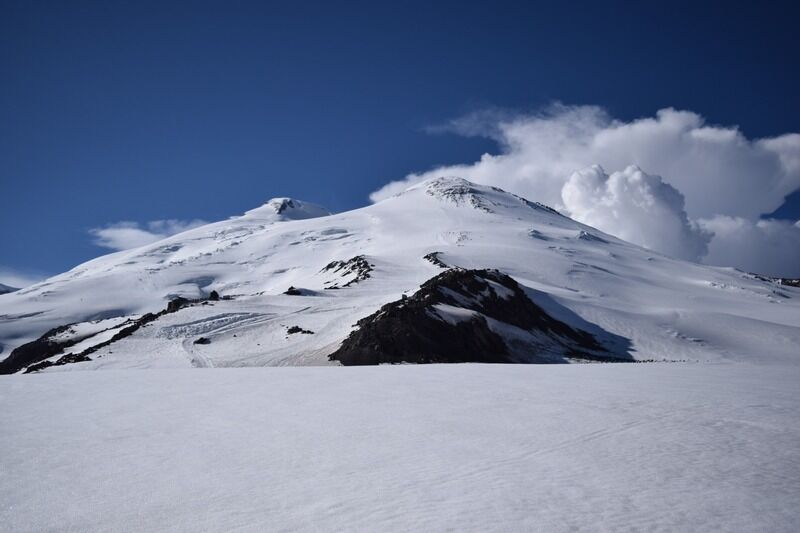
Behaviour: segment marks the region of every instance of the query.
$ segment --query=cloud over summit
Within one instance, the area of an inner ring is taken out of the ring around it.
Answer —
[[[151,221],[143,225],[136,222],[124,221],[111,224],[101,228],[94,228],[88,231],[94,238],[94,245],[118,251],[146,245],[172,235],[206,224],[207,222],[200,220],[183,221],[183,220],[168,219]]]
[[[667,254],[687,260],[698,261],[707,253],[707,246],[712,234],[689,221],[684,210],[684,197],[678,190],[662,181],[661,177],[647,174],[634,165],[609,175],[597,164],[572,174],[562,189],[563,204],[575,220],[602,229],[621,238]]]
[[[794,235],[800,230],[796,225],[770,222],[759,224],[759,218],[783,205],[785,197],[800,187],[800,134],[793,133],[765,139],[749,139],[736,127],[709,125],[699,113],[668,108],[657,111],[656,115],[627,122],[614,119],[601,107],[556,105],[539,114],[513,114],[501,111],[485,111],[462,117],[435,129],[470,136],[486,136],[499,142],[500,154],[485,154],[475,163],[436,168],[427,172],[411,174],[374,192],[369,198],[376,202],[423,180],[442,175],[457,175],[482,184],[497,186],[533,200],[542,201],[583,222],[636,243],[674,256],[714,263],[724,260],[729,265],[787,275],[800,275],[800,259],[783,253],[779,262],[766,258],[754,261],[749,257],[756,245],[738,247],[736,233],[745,230],[748,241]],[[722,255],[720,245],[722,238],[734,248]],[[722,225],[720,216],[747,222]],[[765,224],[783,229],[779,233],[765,231]]]

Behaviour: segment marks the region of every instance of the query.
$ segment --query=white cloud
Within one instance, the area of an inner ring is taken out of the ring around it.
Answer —
[[[497,140],[502,148],[499,155],[484,154],[477,163],[435,169],[429,172],[408,175],[403,181],[391,183],[370,196],[376,201],[403,190],[409,185],[444,173],[503,188],[560,208],[561,187],[573,172],[597,163],[612,173],[633,164],[660,177],[685,195],[687,213],[694,218],[726,214],[733,216],[753,217],[776,210],[788,194],[800,187],[800,134],[790,134],[768,139],[749,140],[735,127],[708,126],[699,114],[663,108],[654,117],[625,122],[612,119],[602,108],[590,106],[553,106],[546,114],[509,117],[501,113],[479,113],[452,121],[446,129],[465,135],[483,135]]]
[[[761,274],[783,277],[800,277],[800,221],[794,223],[790,221],[773,219],[753,221],[738,217],[719,216],[698,221],[702,228],[715,234],[704,262],[711,264],[724,266],[734,265],[743,270]]]
[[[689,221],[684,210],[684,198],[675,188],[663,182],[659,176],[648,175],[634,165],[608,176],[598,164],[573,173],[562,189],[562,198],[564,205],[574,219],[625,239],[679,258],[697,261],[706,254],[708,242],[711,235]]]
[[[0,266],[0,284],[14,288],[25,288],[48,277],[44,274],[36,272],[25,272],[14,269],[8,267]]]
[[[710,225],[697,227],[697,219],[711,220],[718,216],[738,217],[755,225],[760,216],[772,212],[783,204],[785,197],[800,187],[800,134],[788,134],[766,139],[748,139],[737,128],[710,125],[697,113],[669,108],[658,111],[655,116],[626,122],[613,119],[600,107],[555,105],[541,114],[515,115],[494,110],[481,112],[457,119],[433,131],[448,131],[468,136],[483,136],[497,140],[500,154],[485,154],[475,163],[436,168],[427,172],[411,174],[399,181],[391,182],[370,196],[373,201],[379,201],[423,180],[443,175],[455,175],[483,184],[496,186],[554,207],[610,233],[662,252],[687,258],[700,258]],[[597,164],[611,175],[606,177],[585,177],[578,171]],[[647,173],[635,179],[625,173],[631,164]],[[730,265],[744,267],[739,255],[732,254]],[[708,259],[720,260],[721,254],[713,252]],[[683,206],[679,208],[675,200],[681,197]],[[764,267],[772,264],[771,260],[764,258]],[[755,234],[767,238],[768,233],[761,231]],[[663,228],[671,228],[673,233],[665,233]],[[712,237],[711,250],[717,250]]]
[[[169,219],[148,222],[144,227],[138,223],[126,221],[110,224],[102,228],[94,228],[88,231],[94,238],[94,244],[114,250],[122,250],[134,248],[155,242],[169,236],[206,224],[207,222],[200,220],[185,221]]]

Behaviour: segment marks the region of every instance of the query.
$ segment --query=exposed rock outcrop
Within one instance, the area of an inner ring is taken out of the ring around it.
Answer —
[[[439,256],[440,256],[441,252],[435,251],[436,252],[431,252],[423,256],[423,258],[438,267],[445,269],[449,268],[449,266],[441,260]]]
[[[425,282],[415,294],[385,305],[377,312],[358,321],[357,328],[329,358],[345,365],[363,365],[387,363],[441,363],[464,362],[509,363],[546,363],[567,362],[571,359],[619,361],[627,357],[613,355],[589,333],[575,328],[554,318],[531,300],[517,282],[507,275],[496,270],[471,270],[451,269]]]
[[[322,269],[321,273],[333,273],[338,274],[340,278],[344,279],[351,278],[343,284],[341,280],[325,281],[326,289],[334,289],[345,288],[370,278],[373,267],[362,254],[344,261],[337,260],[331,262]]]
[[[38,339],[20,346],[11,352],[8,358],[0,362],[0,374],[11,374],[26,369],[26,373],[34,372],[52,366],[59,366],[71,363],[92,360],[88,356],[98,350],[132,334],[141,327],[168,313],[173,313],[184,307],[198,302],[200,300],[189,300],[185,298],[179,297],[169,301],[165,309],[157,313],[147,313],[136,319],[125,322],[113,336],[109,339],[89,347],[78,353],[68,353],[54,361],[44,361],[61,353],[84,339],[80,337],[74,337],[63,340],[59,339],[60,334],[66,332],[72,325],[59,326],[45,333]]]
[[[13,350],[6,359],[0,362],[0,374],[11,374],[17,372],[30,365],[61,353],[64,349],[77,343],[80,339],[72,339],[61,342],[57,340],[59,335],[68,331],[71,324],[56,327],[44,333],[40,338],[20,346]]]
[[[309,330],[307,330],[295,325],[296,326],[292,326],[287,329],[287,334],[291,335],[300,333],[301,334],[314,334],[314,332]]]

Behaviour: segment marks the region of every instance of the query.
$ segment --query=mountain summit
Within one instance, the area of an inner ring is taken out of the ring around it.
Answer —
[[[445,177],[424,182],[374,205],[334,215],[317,206],[289,198],[277,198],[239,217],[199,227],[149,245],[100,257],[31,287],[0,296],[0,357],[18,356],[6,360],[5,371],[19,371],[37,363],[48,369],[146,367],[291,365],[385,361],[368,353],[383,344],[398,347],[385,362],[499,360],[522,362],[590,360],[720,360],[758,358],[777,360],[796,358],[800,344],[800,289],[778,284],[732,269],[709,267],[670,258],[617,239],[522,197],[457,178]],[[445,353],[436,335],[471,334]],[[425,285],[446,271],[463,272]]]
[[[250,210],[245,213],[245,217],[256,218],[264,218],[274,220],[297,220],[327,216],[331,214],[327,209],[318,205],[289,198],[273,198],[260,207]]]

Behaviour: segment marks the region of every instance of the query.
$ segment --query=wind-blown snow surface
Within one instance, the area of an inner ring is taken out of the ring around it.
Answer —
[[[800,531],[800,407],[798,366],[674,363],[581,365],[439,365],[344,368],[290,368],[82,372],[0,377],[0,531],[42,531],[726,531]]]
[[[535,302],[559,319],[585,322],[630,341],[630,356],[638,359],[795,361],[800,351],[800,289],[780,286],[733,269],[713,268],[668,258],[620,240],[503,191],[450,177],[422,183],[399,195],[369,207],[329,216],[324,209],[291,199],[277,199],[240,217],[197,228],[146,246],[101,257],[26,289],[0,296],[0,341],[3,358],[15,347],[58,325],[160,311],[173,297],[204,298],[213,290],[230,299],[181,309],[92,354],[92,361],[52,367],[48,371],[96,368],[297,365],[324,364],[356,322],[442,271],[437,262],[465,268],[495,268],[510,275],[528,290]],[[361,257],[373,268],[367,275],[324,267],[332,262]],[[302,296],[283,295],[289,285],[302,289]],[[315,333],[287,335],[293,325]],[[193,344],[200,335],[209,339],[210,344]]]

